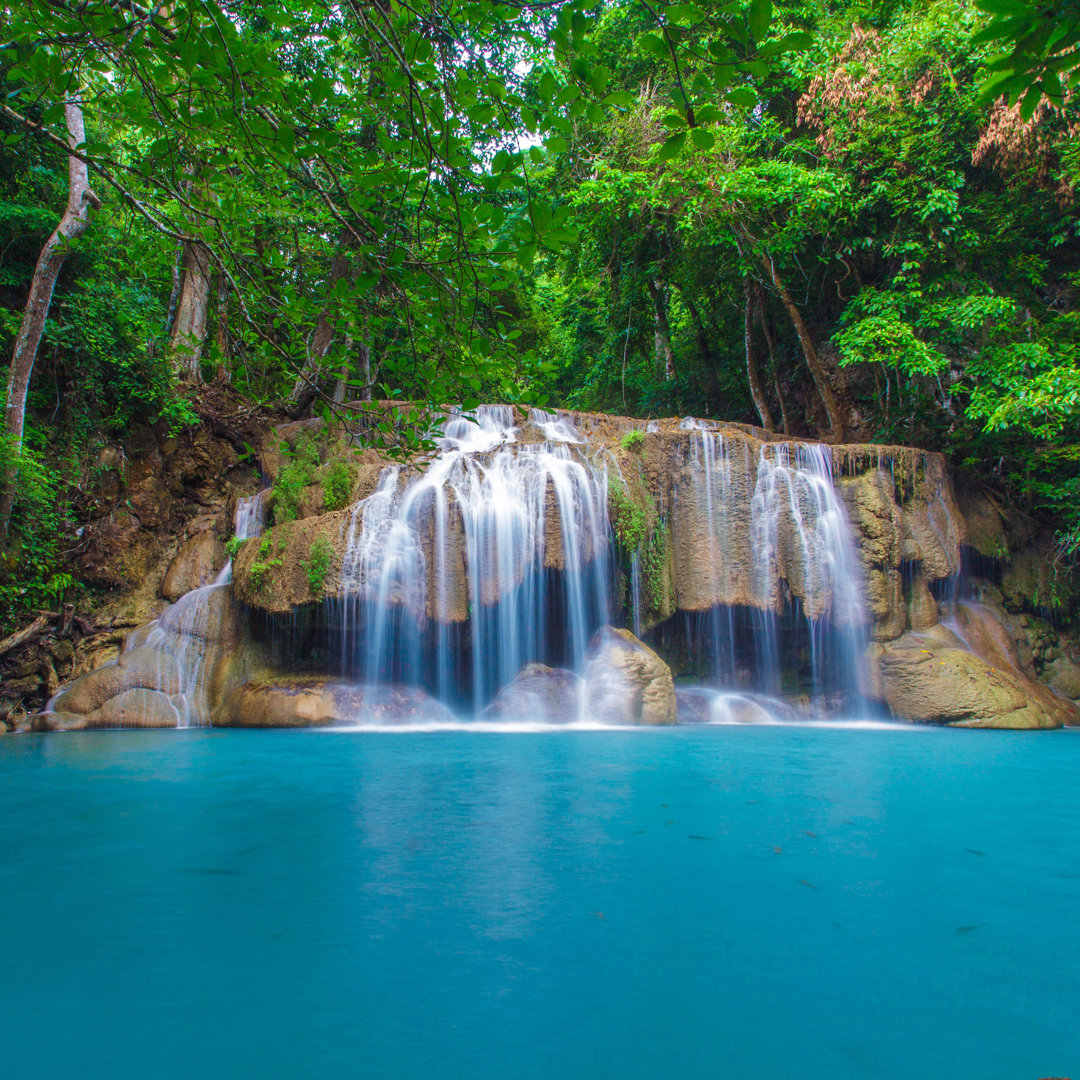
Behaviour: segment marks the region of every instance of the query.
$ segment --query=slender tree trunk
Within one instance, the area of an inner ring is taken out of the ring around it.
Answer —
[[[761,263],[783,304],[799,338],[806,362],[825,407],[829,419],[833,440],[840,443],[843,439],[843,421],[840,409],[803,318],[780,277],[770,256],[766,255],[761,257]]]
[[[184,249],[183,242],[177,243],[175,258],[172,267],[172,286],[168,303],[165,324],[165,333],[169,335],[174,322],[181,285],[181,272]]]
[[[185,243],[182,264],[182,282],[170,338],[170,351],[174,368],[182,380],[201,382],[200,362],[206,338],[211,282],[209,263],[205,250],[197,243]]]
[[[779,381],[774,338],[766,307],[764,291],[758,283],[755,289],[758,315],[766,342],[769,360],[769,368],[781,414],[782,429],[785,435],[790,436],[792,432],[784,396]]]
[[[694,328],[695,338],[701,362],[705,370],[712,376],[714,367],[713,356],[708,334],[698,309],[688,289],[681,288],[680,293],[684,305],[690,315]]]
[[[346,337],[344,343],[344,352],[345,356],[338,371],[332,396],[333,404],[338,405],[345,404],[350,368],[348,357],[352,350],[353,342],[351,337]]]
[[[335,318],[336,308],[332,296],[328,295],[327,300],[318,316],[310,348],[303,368],[297,378],[289,398],[289,405],[295,411],[300,411],[308,407],[316,396],[322,364],[333,342],[335,330]],[[343,245],[338,250],[331,265],[327,293],[331,294],[335,284],[349,273],[350,261]]]
[[[661,280],[649,277],[648,286],[653,301],[654,311],[654,338],[657,362],[663,365],[665,379],[670,381],[675,377],[674,356],[670,336],[668,317],[668,303],[666,290]]]
[[[360,399],[364,401],[372,401],[371,372],[371,357],[370,332],[365,329],[365,334],[359,348],[359,360],[360,376],[363,382]]]
[[[87,164],[69,154],[69,191],[66,209],[56,229],[43,246],[34,271],[29,295],[13,350],[6,396],[4,434],[11,460],[0,490],[0,538],[6,536],[15,495],[15,463],[22,450],[26,402],[31,375],[49,311],[58,275],[71,249],[72,243],[88,228],[90,210],[100,208],[100,201],[90,187]],[[84,118],[80,104],[69,102],[64,108],[69,147],[75,149],[85,142]]]
[[[747,374],[752,399],[765,430],[772,433],[776,428],[765,395],[753,346],[754,297],[750,280],[747,276],[744,280],[744,340]]]
[[[223,274],[218,274],[217,279],[216,312],[216,325],[215,342],[218,358],[218,366],[215,378],[219,382],[227,383],[231,381],[228,359],[229,354],[228,304],[229,296],[228,282]]]

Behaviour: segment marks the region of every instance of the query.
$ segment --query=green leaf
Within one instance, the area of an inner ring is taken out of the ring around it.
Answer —
[[[631,106],[635,99],[634,95],[627,91],[616,91],[609,94],[602,100],[602,104],[616,107],[625,108]]]
[[[1004,16],[1031,16],[1035,14],[1028,5],[1021,0],[976,0],[975,6],[979,9],[993,15]]]
[[[488,104],[481,104],[473,107],[467,110],[467,115],[472,122],[482,125],[486,124],[493,120],[497,113],[495,106]]]
[[[530,201],[528,208],[529,212],[529,216],[535,230],[539,233],[544,232],[551,223],[551,209],[549,205],[543,202]]]
[[[713,133],[706,129],[698,127],[691,130],[691,137],[695,146],[699,149],[706,150],[713,147],[715,140]]]
[[[662,145],[658,154],[658,160],[663,162],[669,160],[679,153],[685,143],[687,136],[687,131],[681,131],[667,139]]]
[[[1036,85],[1030,88],[1024,95],[1020,107],[1020,113],[1021,117],[1025,122],[1031,118],[1042,96],[1042,91],[1040,86]]]
[[[748,108],[753,108],[758,102],[757,95],[751,90],[745,87],[738,87],[729,91],[726,96],[728,101],[736,105]]]
[[[751,33],[756,41],[762,41],[767,33],[772,17],[772,0],[751,0],[749,15],[749,26]]]
[[[670,55],[668,47],[662,37],[655,33],[648,33],[641,36],[638,40],[639,47],[645,52],[661,60],[667,60]]]
[[[552,154],[558,154],[563,153],[568,149],[569,145],[568,140],[559,135],[554,135],[545,140],[544,147]]]
[[[705,20],[707,15],[701,8],[693,4],[679,3],[665,9],[664,14],[668,22],[678,25],[692,26]]]

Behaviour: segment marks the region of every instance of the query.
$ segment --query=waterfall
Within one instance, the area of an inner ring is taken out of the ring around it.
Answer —
[[[847,512],[833,484],[831,451],[817,443],[775,443],[760,447],[752,509],[752,531],[755,555],[755,594],[766,628],[762,638],[768,642],[769,662],[775,665],[775,613],[782,603],[781,578],[796,595],[808,628],[812,693],[820,695],[828,683],[858,698],[859,670],[865,645],[865,615],[862,597],[862,572]],[[831,680],[826,680],[826,664],[833,669]],[[782,540],[787,540],[787,551],[782,549]]]
[[[206,690],[206,661],[218,642],[227,601],[224,591],[232,580],[232,561],[230,557],[213,583],[188,592],[162,614],[141,647],[152,649],[157,657],[159,676],[157,691],[170,694],[178,715],[177,727],[184,728],[209,724],[209,709]],[[265,501],[269,488],[253,496],[238,498],[234,516],[234,537],[244,540],[260,535],[265,524]]]
[[[782,669],[800,649],[804,654],[810,692],[816,699],[835,689],[858,701],[859,672],[866,643],[861,564],[846,511],[833,483],[831,451],[820,444],[783,442],[752,444],[737,432],[726,434],[707,422],[687,418],[679,426],[689,433],[688,479],[681,492],[681,545],[692,553],[681,577],[690,583],[682,607],[699,615],[686,620],[692,651],[707,652],[713,678],[722,686],[748,684],[768,693],[780,692]]]
[[[510,407],[484,405],[471,416],[454,416],[448,421],[437,452],[418,475],[395,466],[384,469],[376,492],[354,507],[347,526],[340,599],[334,601],[342,672],[369,682],[423,685],[445,700],[478,710],[529,661],[554,662],[580,670],[590,636],[608,620],[608,571],[607,464],[590,458],[588,445],[570,425],[553,414],[534,412],[527,427],[541,441],[523,441]]]

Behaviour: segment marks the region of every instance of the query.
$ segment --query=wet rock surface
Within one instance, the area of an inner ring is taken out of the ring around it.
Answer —
[[[190,591],[212,583],[227,561],[224,545],[210,529],[195,534],[182,545],[166,571],[161,587],[161,595],[168,600],[174,602]]]
[[[669,667],[656,653],[627,630],[606,627],[599,631],[590,646],[585,672],[584,715],[593,721],[615,724],[668,725],[676,722],[676,700],[673,678]]]
[[[395,686],[370,687],[344,683],[333,678],[296,676],[292,677],[271,677],[251,682],[230,691],[214,726],[257,728],[297,728],[369,725],[401,725],[451,723],[457,719],[448,708],[418,688]]]
[[[481,715],[484,720],[510,720],[562,724],[576,722],[581,712],[583,680],[573,672],[563,668],[554,668],[538,663],[525,665],[512,682],[503,687]]]
[[[896,641],[874,647],[870,657],[872,683],[878,696],[896,717],[914,722],[963,727],[1019,729],[1053,728],[1076,722],[1076,708],[1010,665],[998,665],[970,650],[962,639],[940,627],[933,633],[909,632]]]

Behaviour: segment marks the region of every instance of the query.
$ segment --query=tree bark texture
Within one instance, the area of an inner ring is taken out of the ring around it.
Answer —
[[[69,189],[66,209],[56,229],[44,244],[37,261],[25,310],[14,345],[7,387],[4,430],[13,464],[0,489],[0,537],[6,535],[14,500],[14,461],[22,450],[27,395],[34,364],[50,308],[57,279],[73,243],[88,228],[90,210],[100,207],[100,201],[90,187],[87,164],[73,155],[69,155]],[[79,103],[69,102],[64,109],[69,146],[74,150],[85,142],[84,117]]]
[[[289,398],[289,404],[295,410],[301,410],[310,405],[316,395],[323,362],[333,342],[335,334],[335,319],[336,307],[332,295],[327,295],[327,300],[318,316],[305,364],[297,378]],[[335,284],[349,273],[351,263],[343,246],[338,249],[331,266],[327,292],[331,294]]]
[[[667,292],[663,282],[659,279],[650,277],[647,281],[654,308],[654,339],[657,362],[662,365],[665,379],[670,381],[675,377],[674,358],[670,335]]]
[[[228,308],[229,293],[228,282],[222,273],[217,276],[216,303],[216,320],[215,343],[218,358],[218,366],[215,380],[225,383],[229,383],[231,374],[228,362],[229,350]]]
[[[761,262],[787,313],[798,336],[807,365],[826,409],[834,442],[842,442],[844,432],[842,416],[832,388],[819,358],[805,322],[780,277],[770,256],[766,255],[761,258]]]
[[[769,361],[769,368],[781,414],[781,426],[785,435],[791,436],[792,431],[784,397],[780,384],[777,365],[775,343],[765,301],[765,294],[759,282],[755,289],[757,305],[757,313],[766,342]]]
[[[744,278],[744,340],[747,374],[752,399],[765,431],[774,432],[775,426],[763,388],[759,369],[753,346],[753,327],[755,304],[750,278]]]
[[[182,278],[176,313],[170,336],[170,351],[176,372],[182,380],[201,382],[200,362],[206,339],[211,283],[209,260],[203,247],[196,243],[185,243],[182,264]]]

